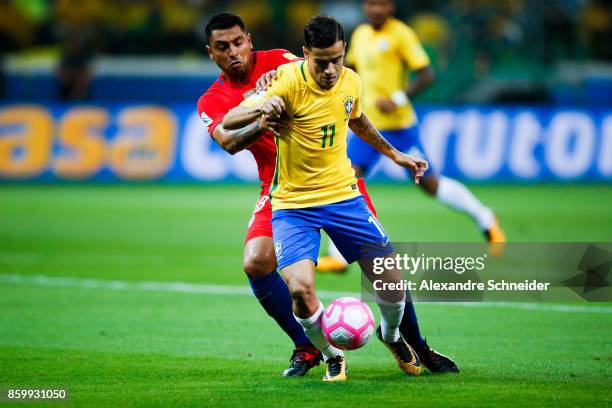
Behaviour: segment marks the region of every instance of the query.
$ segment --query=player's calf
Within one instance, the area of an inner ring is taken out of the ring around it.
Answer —
[[[247,274],[252,291],[267,314],[272,317],[292,341],[296,350],[291,357],[292,365],[282,374],[286,376],[303,375],[314,365],[310,355],[320,358],[320,354],[311,343],[300,324],[296,321],[292,311],[292,299],[287,285],[281,276],[276,271],[276,261],[274,255],[273,245],[271,237],[254,237],[246,242],[244,254],[244,269]],[[312,349],[310,354],[303,352]]]
[[[316,296],[314,289],[307,286],[293,286],[289,283],[290,292],[293,299],[293,309],[295,315],[301,318],[306,318],[313,315],[318,309],[320,302]]]
[[[282,272],[288,285],[290,294],[293,299],[293,306],[294,314],[300,318],[307,318],[316,313],[320,306],[320,301],[316,296],[314,284],[314,265],[313,261],[309,259],[305,259],[283,268]]]

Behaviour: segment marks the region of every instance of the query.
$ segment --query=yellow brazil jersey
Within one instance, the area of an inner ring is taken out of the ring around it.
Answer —
[[[411,70],[418,70],[429,65],[430,61],[418,38],[412,29],[402,22],[390,17],[380,29],[376,30],[369,24],[362,24],[354,31],[346,58],[349,65],[353,66],[362,78],[364,88],[362,109],[375,126],[381,130],[388,130],[409,127],[417,122],[416,115],[410,103],[397,108],[392,113],[384,113],[376,107],[377,100],[381,98],[390,98],[393,93],[405,89]]]
[[[277,71],[277,78],[266,92],[256,94],[242,102],[241,106],[253,107],[275,94],[282,98],[290,120],[288,129],[283,129],[275,139],[277,150],[275,173],[270,191],[272,210],[304,208],[340,202],[360,195],[351,163],[347,156],[347,133],[349,120],[360,117],[361,113],[360,105],[361,83],[359,76],[353,71],[347,68],[343,69],[337,82],[331,90],[322,90],[309,74],[306,61],[299,61],[280,66]]]

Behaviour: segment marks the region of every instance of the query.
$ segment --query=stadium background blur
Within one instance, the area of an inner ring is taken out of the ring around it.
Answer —
[[[258,193],[254,163],[247,152],[231,156],[212,143],[195,111],[196,100],[219,74],[204,52],[202,30],[209,14],[227,9],[243,15],[257,49],[284,47],[299,55],[304,21],[319,11],[339,18],[349,34],[363,19],[360,1],[54,0],[0,0],[0,345],[0,388],[69,386],[74,405],[148,405],[291,404],[297,406],[320,403],[373,404],[406,403],[407,397],[417,406],[489,405],[604,406],[609,403],[611,309],[606,305],[417,305],[421,325],[432,344],[457,359],[463,373],[456,377],[423,376],[402,389],[383,348],[372,344],[350,355],[355,375],[344,388],[321,389],[319,372],[291,384],[276,376],[285,367],[290,345],[249,294],[241,263],[243,236]],[[416,99],[423,141],[436,169],[468,183],[479,198],[496,210],[510,242],[612,242],[612,6],[605,0],[415,0],[397,1],[398,16],[409,23],[421,38],[439,75],[433,86]],[[434,242],[483,241],[471,223],[408,186],[399,188],[404,173],[383,161],[368,181],[370,192],[390,236],[396,240]],[[358,271],[352,267],[346,275],[317,276],[318,288],[328,290],[327,301],[339,291],[359,291]]]
[[[543,0],[533,1],[511,0],[485,0],[429,1],[398,1],[397,14],[414,28],[426,47],[439,74],[438,80],[430,90],[419,98],[419,102],[524,102],[570,104],[609,104],[612,92],[608,62],[612,60],[609,44],[612,37],[612,13],[609,2],[602,0]],[[149,56],[172,56],[172,63],[196,60],[203,57],[203,28],[208,15],[218,10],[230,10],[243,15],[259,49],[282,47],[298,53],[302,38],[302,26],[311,15],[321,11],[337,16],[349,34],[364,19],[358,1],[287,1],[279,0],[257,1],[165,0],[89,1],[85,4],[77,0],[3,0],[0,4],[0,53],[10,55],[7,74],[9,82],[5,95],[10,98],[53,99],[60,91],[47,84],[41,91],[41,78],[36,78],[36,92],[27,88],[24,67],[47,68],[44,74],[50,74],[70,48],[81,65],[87,65],[94,57]],[[203,87],[199,85],[188,91],[165,94],[165,100],[193,100]],[[93,64],[94,82],[103,80],[107,73],[105,64]],[[135,97],[150,98],[145,89],[139,94],[114,92],[112,96],[118,100]],[[94,85],[90,99],[109,99],[111,95],[98,93]],[[204,75],[199,65],[189,71],[188,75]],[[141,71],[146,72],[151,59],[147,59]],[[27,64],[28,59],[35,59],[38,63]],[[212,73],[209,68],[205,73],[208,78]],[[21,57],[13,60],[15,53]]]

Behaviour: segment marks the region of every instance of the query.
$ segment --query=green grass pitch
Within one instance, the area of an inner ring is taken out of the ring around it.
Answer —
[[[609,406],[611,402],[612,366],[612,305],[582,305],[573,311],[505,307],[417,304],[422,330],[434,347],[456,359],[462,371],[459,375],[408,377],[401,374],[383,346],[374,339],[364,348],[348,353],[349,381],[341,384],[322,383],[323,367],[317,367],[306,378],[286,379],[279,377],[291,353],[291,344],[250,295],[205,293],[149,288],[142,281],[170,282],[246,287],[241,265],[244,230],[258,195],[257,186],[0,186],[0,388],[69,388],[69,401],[52,404],[76,406],[318,406],[520,406]],[[608,185],[543,186],[474,186],[474,192],[497,211],[510,241],[612,241],[612,188]],[[386,230],[395,241],[478,241],[482,238],[470,220],[423,196],[415,187],[371,185],[370,190]],[[358,271],[353,267],[345,276],[318,276],[317,288],[338,291],[359,289]],[[121,281],[118,287],[99,285],[110,280]]]

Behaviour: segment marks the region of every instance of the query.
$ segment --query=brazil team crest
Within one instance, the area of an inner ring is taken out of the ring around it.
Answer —
[[[276,241],[274,246],[276,258],[279,259],[283,258],[282,257],[282,246],[281,241]]]
[[[346,96],[343,100],[345,116],[348,118],[351,114],[353,110],[355,98],[351,96]]]

